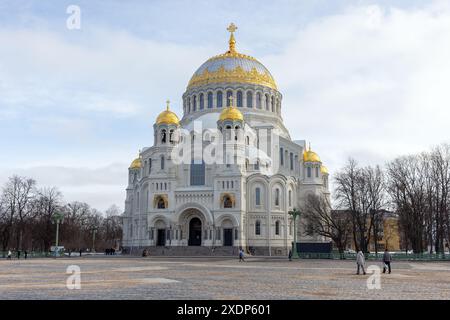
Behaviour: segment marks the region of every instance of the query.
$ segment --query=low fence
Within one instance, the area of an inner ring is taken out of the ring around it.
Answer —
[[[450,261],[450,254],[418,254],[396,253],[391,253],[392,259],[395,260],[418,261]],[[343,260],[345,259],[352,260],[356,260],[356,253],[344,253],[342,254],[338,252],[326,253],[313,253],[299,252],[299,257],[302,259],[339,259]],[[365,255],[366,260],[377,260],[381,261],[383,256],[383,252],[377,253],[379,254],[371,253]]]

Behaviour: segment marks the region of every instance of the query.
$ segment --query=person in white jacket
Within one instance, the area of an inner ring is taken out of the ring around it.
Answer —
[[[358,276],[360,273],[360,269],[361,267],[364,275],[366,274],[364,267],[365,262],[364,253],[363,255],[362,251],[358,251],[357,256],[356,254],[357,271]]]

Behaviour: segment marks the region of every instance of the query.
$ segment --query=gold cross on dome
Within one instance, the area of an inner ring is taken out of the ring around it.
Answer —
[[[228,97],[229,103],[230,108],[232,105],[233,107],[233,97],[231,94],[229,98]]]
[[[169,109],[170,102],[169,98],[166,102],[166,107],[168,111]]]
[[[230,31],[228,32],[233,33],[238,29],[234,23],[232,23],[228,26],[227,31]]]

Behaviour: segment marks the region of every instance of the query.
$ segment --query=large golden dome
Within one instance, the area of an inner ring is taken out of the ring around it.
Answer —
[[[235,39],[233,34],[237,27],[232,23],[227,29],[231,34],[229,42],[229,50],[223,54],[215,56],[209,59],[199,67],[190,80],[187,89],[213,83],[240,83],[262,85],[274,89],[278,89],[274,79],[266,67],[254,58],[244,54],[238,53],[235,48]]]
[[[234,121],[238,120],[243,121],[243,115],[239,109],[237,107],[233,106],[229,106],[222,111],[219,118],[220,121],[228,120],[232,120]]]
[[[169,101],[167,101],[167,107],[165,111],[161,112],[158,116],[156,120],[156,124],[158,125],[163,124],[172,124],[179,125],[179,119],[177,115],[169,109]]]

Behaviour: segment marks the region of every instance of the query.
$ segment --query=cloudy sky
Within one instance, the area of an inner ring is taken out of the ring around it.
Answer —
[[[257,58],[272,72],[283,95],[282,114],[293,139],[307,139],[332,172],[341,167],[350,155],[364,164],[382,164],[397,156],[429,149],[433,145],[450,141],[450,1],[293,1],[36,1],[0,0],[0,185],[13,173],[33,177],[43,186],[57,186],[64,194],[66,201],[78,200],[87,202],[103,211],[113,203],[123,207],[128,167],[140,148],[152,145],[152,126],[157,115],[163,108],[168,97],[174,110],[181,116],[181,97],[192,74],[206,59],[227,50],[228,33],[225,28],[231,21],[237,25],[237,50]],[[71,30],[66,27],[67,7],[73,4],[81,7],[81,30]]]

